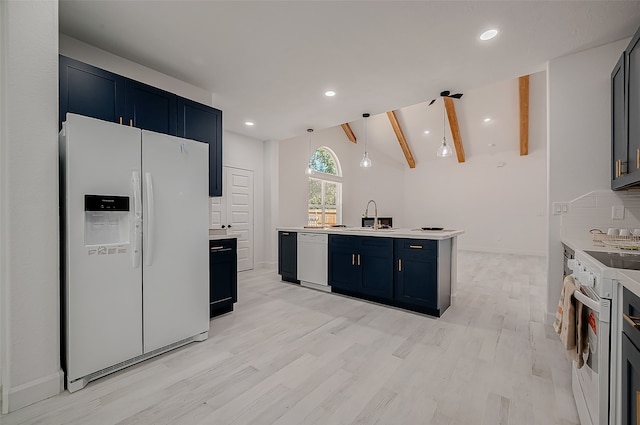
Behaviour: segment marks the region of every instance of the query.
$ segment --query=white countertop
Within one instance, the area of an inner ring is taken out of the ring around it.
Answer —
[[[463,234],[464,230],[453,230],[445,229],[441,231],[430,231],[418,229],[395,228],[374,230],[370,228],[346,227],[318,228],[292,227],[278,227],[276,231],[282,231],[310,233],[324,233],[338,235],[371,236],[379,237],[400,238],[443,240],[452,238]]]

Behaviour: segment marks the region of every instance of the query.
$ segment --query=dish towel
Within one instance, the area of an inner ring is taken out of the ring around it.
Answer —
[[[582,353],[588,348],[587,343],[586,325],[588,321],[583,312],[583,304],[575,299],[573,295],[578,288],[573,276],[567,276],[564,280],[556,314],[556,318],[553,325],[554,329],[558,334],[570,360],[576,361],[578,369],[582,367],[584,363]]]
[[[588,339],[588,326],[589,320],[588,313],[588,309],[584,308],[582,302],[574,298],[576,305],[576,341],[575,348],[572,353],[566,352],[569,358],[576,361],[578,369],[584,366],[585,358],[584,353],[588,353],[589,348]]]

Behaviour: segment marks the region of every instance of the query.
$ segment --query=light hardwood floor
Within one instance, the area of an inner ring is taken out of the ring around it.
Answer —
[[[234,312],[211,321],[210,339],[177,350],[93,382],[73,395],[67,392],[0,418],[2,425],[33,424],[216,424],[271,424],[286,425],[319,424],[468,425],[473,424],[546,425],[579,423],[570,387],[570,367],[554,331],[543,323],[546,281],[544,259],[537,257],[463,252],[459,252],[458,293],[453,304],[440,319],[284,283],[272,269],[239,273],[239,301]]]

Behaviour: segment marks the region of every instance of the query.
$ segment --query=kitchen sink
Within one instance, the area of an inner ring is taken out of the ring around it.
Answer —
[[[360,227],[350,228],[346,227],[348,228],[342,228],[346,231],[352,231],[373,232],[391,232],[396,231],[396,229],[388,228],[372,229],[374,228],[368,227]]]

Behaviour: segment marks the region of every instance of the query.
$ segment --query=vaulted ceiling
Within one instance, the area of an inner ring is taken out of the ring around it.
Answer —
[[[640,23],[640,1],[333,1],[111,1],[60,0],[60,32],[211,92],[214,106],[224,110],[224,129],[263,140],[279,140],[304,134],[307,127],[322,129],[346,123],[357,123],[363,112],[371,112],[374,130],[380,118],[391,138],[395,156],[404,159],[385,113],[405,107],[400,123],[426,111],[426,103],[445,89],[464,92],[507,80],[542,70],[548,60],[631,36]],[[442,107],[434,104],[424,118],[433,120],[418,127],[441,127]],[[490,27],[501,30],[494,40],[483,42],[478,39],[480,33]],[[417,128],[404,129],[408,137],[421,138]],[[323,96],[326,90],[335,90],[337,94],[331,98]],[[243,125],[249,120],[256,124],[252,127]]]

